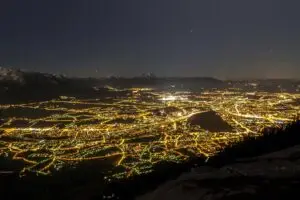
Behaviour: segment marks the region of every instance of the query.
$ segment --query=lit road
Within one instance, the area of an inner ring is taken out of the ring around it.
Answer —
[[[25,168],[20,169],[20,175],[24,175],[28,172],[34,172],[47,175],[55,170],[59,170],[63,167],[74,166],[81,162],[86,162],[96,160],[112,164],[117,171],[107,172],[108,177],[121,178],[151,172],[153,165],[162,161],[181,162],[192,156],[204,156],[208,158],[226,146],[242,140],[244,136],[250,135],[257,136],[264,127],[274,127],[291,122],[300,114],[300,94],[278,93],[266,93],[262,92],[248,93],[241,91],[230,90],[218,91],[209,91],[201,93],[177,92],[160,92],[145,88],[133,88],[128,90],[127,95],[103,100],[91,99],[79,99],[64,97],[56,100],[14,105],[0,105],[3,120],[0,126],[0,155],[10,157],[14,160],[22,160]],[[213,132],[204,129],[200,126],[190,126],[187,122],[190,117],[198,113],[203,113],[211,110],[215,112],[234,129],[230,132]]]

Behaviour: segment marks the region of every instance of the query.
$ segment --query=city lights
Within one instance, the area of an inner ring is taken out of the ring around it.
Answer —
[[[25,104],[7,105],[0,105],[4,121],[0,127],[3,132],[0,136],[0,154],[10,156],[14,160],[21,160],[24,164],[24,168],[20,170],[20,175],[24,175],[28,172],[34,172],[47,175],[55,170],[59,170],[63,167],[74,166],[81,162],[87,162],[95,160],[111,163],[117,170],[112,169],[107,175],[113,178],[121,178],[151,172],[153,166],[162,161],[181,162],[192,156],[204,156],[208,158],[216,153],[226,146],[242,140],[245,135],[259,135],[261,130],[266,127],[275,127],[293,121],[300,113],[300,108],[299,104],[300,94],[255,92],[251,93],[229,89],[208,91],[200,93],[182,92],[173,93],[157,91],[145,88],[133,88],[128,90],[128,95],[108,98],[104,101],[93,99],[78,99],[65,97],[55,100]],[[198,126],[190,126],[187,122],[190,117],[198,113],[203,113],[209,111],[214,111],[233,128],[233,132],[211,132]],[[111,88],[112,92],[119,91]]]

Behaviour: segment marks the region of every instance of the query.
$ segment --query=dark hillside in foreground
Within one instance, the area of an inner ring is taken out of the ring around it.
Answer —
[[[230,147],[226,148],[210,160],[209,163],[215,165],[215,164],[219,165],[223,165],[228,164],[236,160],[244,158],[253,157],[272,152],[276,151],[296,145],[300,144],[300,121],[298,120],[293,123],[283,127],[279,129],[277,128],[267,128],[264,130],[264,134],[260,137],[255,138],[250,136],[245,138],[245,139],[242,143],[238,143]]]
[[[258,138],[246,138],[244,142],[227,148],[206,163],[204,158],[192,158],[188,161],[182,164],[162,163],[155,167],[154,172],[146,175],[133,177],[123,181],[115,181],[108,184],[101,173],[101,169],[108,168],[112,166],[102,166],[94,162],[81,164],[75,169],[65,169],[55,173],[50,176],[40,176],[30,175],[19,179],[18,174],[0,174],[1,186],[1,195],[7,195],[13,198],[21,195],[25,199],[57,199],[101,199],[108,196],[113,197],[110,199],[133,199],[138,196],[154,190],[164,182],[176,179],[179,175],[192,169],[201,171],[203,166],[207,167],[209,172],[220,169],[225,166],[231,164],[239,163],[242,158],[258,156],[268,153],[285,149],[300,144],[300,120],[279,129],[267,129],[264,131],[265,135]],[[18,165],[17,161],[10,161],[3,158],[0,166],[5,166],[9,167],[14,164]],[[242,177],[233,177],[231,181],[237,184],[243,185],[246,180]],[[231,187],[229,179],[223,179],[217,181],[223,187]],[[250,177],[253,184],[261,184],[261,178]],[[206,187],[215,187],[213,179],[207,181]],[[296,178],[300,178],[295,176],[293,180],[286,178],[285,183],[292,181]],[[288,169],[283,173],[290,174],[293,169]],[[300,186],[295,183],[297,185],[291,185],[289,189],[293,189],[296,186]],[[272,190],[270,184],[267,189]],[[296,154],[292,159],[297,159]],[[275,190],[278,186],[274,185]],[[231,172],[236,174],[237,172]]]
[[[237,162],[239,159],[253,157],[262,155],[268,153],[288,148],[296,145],[300,145],[300,120],[295,121],[295,122],[281,128],[268,128],[263,131],[263,136],[255,138],[251,137],[248,137],[242,142],[226,148],[218,154],[210,159],[206,163],[205,158],[192,158],[188,161],[184,163],[180,164],[173,164],[167,163],[158,165],[154,171],[154,172],[150,174],[143,177],[137,177],[131,182],[134,186],[132,187],[137,188],[136,191],[140,191],[147,190],[146,188],[150,188],[155,189],[157,185],[162,183],[168,180],[173,180],[181,174],[181,173],[189,171],[192,168],[196,168],[200,166],[206,166],[212,168],[219,168],[228,164]],[[127,193],[129,192],[125,189],[128,184],[128,181],[125,181],[123,185],[123,191]],[[145,183],[148,187],[144,188]]]
[[[299,191],[300,183],[300,138],[299,134],[300,126],[300,120],[281,129],[271,129],[267,130],[264,136],[257,138],[245,138],[245,141],[227,148],[211,159],[204,166],[193,167],[191,171],[185,173],[176,179],[171,180],[159,186],[156,190],[149,193],[138,198],[140,200],[156,200],[169,199],[182,200],[189,199],[193,200],[204,199],[209,199],[213,200],[220,199],[300,199]]]

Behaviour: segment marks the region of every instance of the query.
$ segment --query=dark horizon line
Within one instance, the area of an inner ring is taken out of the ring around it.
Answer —
[[[300,78],[250,78],[252,77],[246,78],[228,78],[224,79],[211,76],[160,76],[152,77],[134,76],[118,76],[100,77],[86,77],[70,76],[66,76],[69,78],[75,78],[84,79],[88,78],[93,79],[110,79],[114,78],[119,79],[133,79],[137,78],[152,79],[213,79],[223,81],[253,81],[272,80],[291,80],[300,81]]]
[[[174,79],[178,78],[187,79],[192,79],[203,78],[214,79],[224,81],[246,81],[246,80],[250,81],[271,80],[289,80],[300,81],[300,77],[298,78],[292,77],[288,78],[284,78],[276,77],[277,78],[271,77],[267,78],[257,77],[241,77],[223,78],[219,78],[215,76],[158,76],[153,73],[154,77],[149,77],[151,79],[160,79],[167,78]],[[12,69],[13,70],[20,71],[26,73],[37,73],[55,75],[59,75],[64,76],[70,78],[74,78],[83,79],[87,78],[96,79],[105,79],[114,78],[125,79],[144,78],[148,78],[144,75],[150,74],[149,73],[131,76],[121,76],[117,75],[103,76],[79,76],[73,75],[75,76],[69,75],[64,74],[66,73],[57,73],[47,72],[35,71],[26,69],[22,69],[13,67],[6,67],[0,66],[0,68]]]

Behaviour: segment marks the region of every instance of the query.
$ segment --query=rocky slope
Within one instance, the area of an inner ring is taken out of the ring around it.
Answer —
[[[297,188],[300,188],[300,145],[286,149],[257,157],[237,160],[234,164],[227,165],[220,168],[204,167],[193,168],[191,172],[183,174],[177,179],[166,183],[159,187],[154,191],[145,195],[138,197],[137,200],[162,200],[166,199],[181,200],[199,200],[236,199],[280,199],[292,197],[298,199],[300,195]]]

